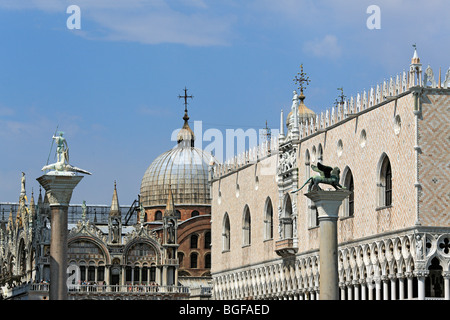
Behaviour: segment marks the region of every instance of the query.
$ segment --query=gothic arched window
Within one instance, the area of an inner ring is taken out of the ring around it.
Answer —
[[[273,208],[272,203],[270,197],[267,197],[265,206],[264,217],[264,238],[265,240],[272,239],[273,237]]]
[[[223,251],[229,251],[230,249],[230,223],[228,213],[225,213],[223,220],[222,235],[222,241]]]
[[[251,219],[249,207],[246,205],[244,210],[243,221],[243,244],[244,246],[252,244],[251,243]]]
[[[292,203],[289,194],[285,195],[283,215],[281,219],[283,234],[283,238],[286,239],[293,238],[293,231],[292,210]]]
[[[377,193],[378,199],[377,203],[379,207],[389,206],[392,205],[392,171],[390,162],[388,156],[384,153],[380,160],[378,168],[378,180],[377,184],[378,194]]]
[[[162,220],[162,212],[158,210],[157,212],[156,210],[155,217],[155,221]]]
[[[345,200],[344,203],[344,216],[349,217],[354,216],[354,182],[352,172],[349,167],[345,169],[347,170],[344,170],[344,180],[343,184],[346,189],[352,192]]]

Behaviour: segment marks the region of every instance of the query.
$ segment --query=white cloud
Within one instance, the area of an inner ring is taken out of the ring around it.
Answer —
[[[69,5],[76,5],[80,7],[82,24],[82,29],[74,34],[93,39],[104,39],[114,41],[133,41],[148,44],[173,43],[197,46],[206,46],[225,45],[229,44],[232,34],[232,28],[235,20],[233,16],[225,15],[215,6],[211,6],[202,0],[94,0],[30,0],[26,1],[8,0],[1,0],[0,8],[20,10],[31,9],[68,16],[66,10]],[[85,20],[99,25],[89,29]],[[95,33],[94,29],[101,30],[101,34]]]
[[[332,59],[338,58],[341,56],[342,50],[339,44],[338,45],[338,40],[336,36],[332,35],[327,35],[322,39],[315,39],[304,43],[303,50],[307,53],[309,53],[317,57],[331,58]]]
[[[174,43],[197,46],[225,45],[229,43],[231,24],[231,20],[219,17],[214,18],[200,13],[189,15],[174,11],[166,11],[162,13],[147,12],[136,15],[115,11],[116,12],[99,12],[91,18],[107,30],[105,38],[108,40],[119,41],[134,41],[147,44]]]

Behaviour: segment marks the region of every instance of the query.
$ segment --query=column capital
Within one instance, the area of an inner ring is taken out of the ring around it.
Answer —
[[[67,172],[67,174],[60,173],[58,174],[52,174],[48,173],[36,179],[42,186],[46,192],[47,198],[51,207],[54,206],[69,206],[70,201],[74,189],[83,177],[72,172]]]
[[[392,281],[396,280],[398,278],[396,274],[390,274],[386,277]]]
[[[322,190],[311,191],[304,195],[310,199],[314,202],[318,210],[319,216],[318,215],[319,220],[322,219],[338,219],[339,208],[343,200],[349,196],[351,192],[347,190],[339,189],[341,190],[328,191]]]
[[[429,271],[427,270],[415,270],[413,274],[418,277],[425,277],[429,275]]]

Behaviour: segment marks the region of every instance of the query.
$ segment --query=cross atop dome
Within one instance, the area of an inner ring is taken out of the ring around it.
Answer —
[[[193,132],[188,123],[189,118],[187,110],[187,106],[188,104],[187,100],[189,99],[193,99],[193,96],[187,94],[188,89],[185,86],[184,91],[184,96],[178,95],[179,99],[183,98],[184,99],[185,111],[183,118],[184,122],[184,124],[177,136],[177,141],[179,146],[183,146],[192,147],[194,146],[195,137]]]
[[[185,112],[185,114],[183,118],[185,121],[189,120],[189,118],[187,112],[187,106],[188,104],[187,99],[193,99],[193,97],[192,95],[188,96],[187,93],[188,89],[186,87],[182,90],[184,90],[184,96],[178,95],[178,97],[179,99],[184,98]],[[185,119],[186,118],[188,119]]]

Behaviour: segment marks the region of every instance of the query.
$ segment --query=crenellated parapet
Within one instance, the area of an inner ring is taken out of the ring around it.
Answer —
[[[257,162],[273,154],[278,152],[279,142],[279,138],[274,136],[267,140],[263,141],[261,144],[232,157],[224,162],[223,164],[217,163],[212,167],[211,178],[214,179],[219,178],[228,174],[234,172]]]

